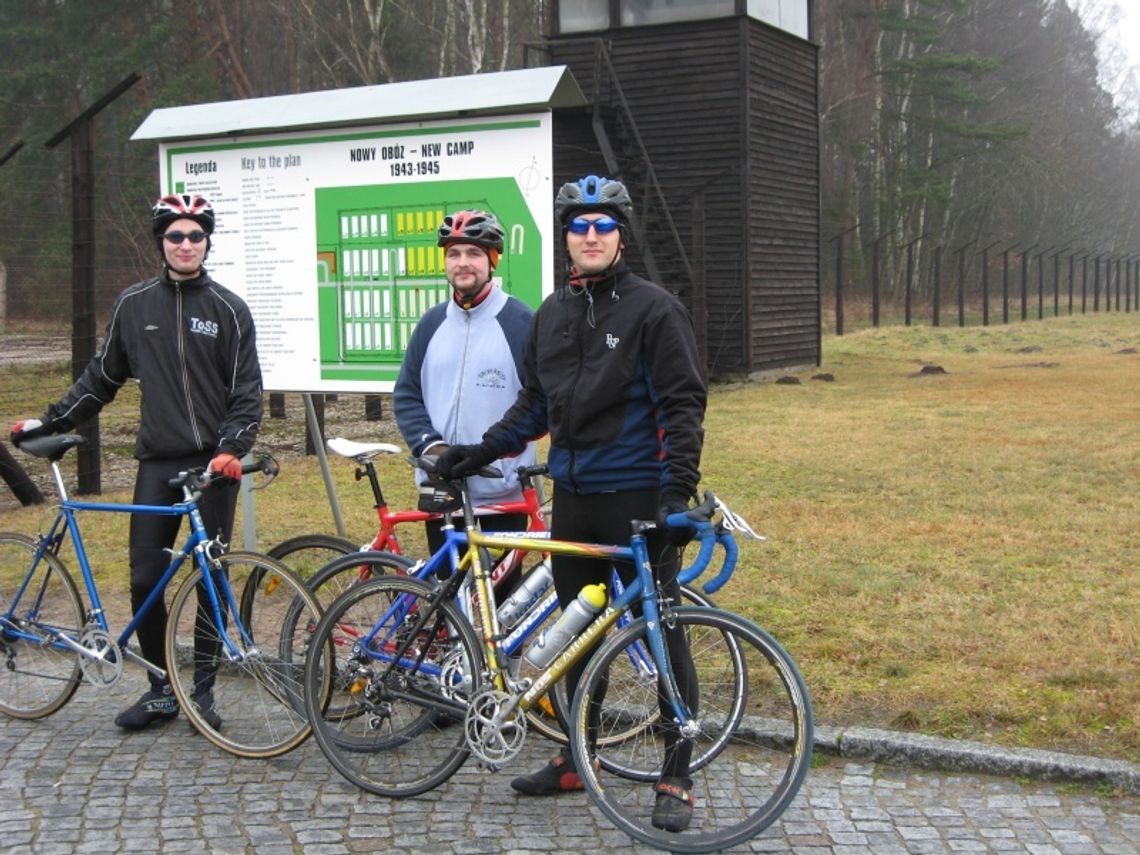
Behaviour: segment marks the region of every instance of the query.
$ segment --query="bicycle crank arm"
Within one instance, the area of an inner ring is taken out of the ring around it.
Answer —
[[[122,648],[121,652],[124,658],[144,667],[147,671],[165,682],[168,678],[167,672],[163,669],[147,660],[140,654],[135,652],[128,648]]]

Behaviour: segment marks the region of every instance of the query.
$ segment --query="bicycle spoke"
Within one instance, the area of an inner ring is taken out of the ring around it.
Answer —
[[[251,553],[230,553],[223,557],[224,576],[215,575],[219,585],[228,585],[238,606],[237,614],[226,608],[220,630],[211,613],[200,572],[186,580],[174,597],[168,626],[167,653],[173,687],[181,705],[195,727],[216,745],[241,757],[273,757],[297,747],[310,733],[303,701],[303,668],[320,612],[314,597],[288,569],[269,558]],[[204,700],[221,721],[216,727],[201,709]]]
[[[81,679],[80,662],[75,651],[55,639],[61,633],[77,639],[84,624],[84,612],[75,583],[55,555],[45,554],[29,578],[28,574],[36,549],[36,540],[19,534],[0,533],[0,608],[6,615],[0,622],[0,712],[16,718],[33,719],[53,714],[72,697]],[[19,601],[13,599],[22,586],[24,591]]]
[[[369,792],[392,797],[412,796],[438,786],[460,767],[468,755],[460,719],[471,691],[480,680],[480,647],[471,627],[451,603],[433,604],[433,589],[420,581],[403,577],[380,577],[352,587],[328,608],[313,639],[318,655],[309,658],[306,667],[307,708],[317,742],[333,766],[350,781]],[[336,691],[327,707],[322,708],[310,690],[335,670]]]
[[[675,621],[693,643],[699,693],[684,741],[672,725],[641,730],[636,737],[604,748],[596,748],[587,727],[576,726],[573,747],[582,779],[591,798],[616,825],[641,842],[678,852],[710,852],[730,847],[752,838],[777,819],[794,797],[807,773],[812,745],[811,708],[807,690],[792,660],[770,636],[743,619],[717,609],[678,609]],[[656,681],[626,680],[619,669],[626,663],[628,646],[642,643],[646,627],[640,621],[611,640],[589,664],[576,698],[573,721],[585,721],[581,714],[599,693],[604,693],[606,707],[627,709],[631,715],[641,716],[659,705]],[[697,798],[689,827],[680,833],[655,827],[653,816],[658,797],[652,781],[634,780],[612,769],[616,766],[630,766],[691,780],[687,788]],[[732,637],[740,659],[737,665],[715,652],[729,649],[719,640],[706,647],[701,638],[712,640],[726,633]],[[684,751],[707,755],[702,765],[685,763]],[[742,668],[743,680],[731,673]]]

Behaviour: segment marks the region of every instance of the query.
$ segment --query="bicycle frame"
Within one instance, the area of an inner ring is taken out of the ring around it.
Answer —
[[[165,671],[127,648],[126,644],[155,603],[164,595],[166,587],[191,554],[202,572],[209,605],[216,626],[224,626],[222,597],[211,570],[211,547],[217,542],[208,536],[196,500],[190,487],[184,483],[184,501],[168,506],[124,504],[75,500],[68,498],[58,462],[53,460],[50,465],[54,481],[60,496],[58,511],[47,534],[41,535],[28,572],[13,601],[18,604],[35,569],[48,551],[57,557],[64,542],[69,537],[75,551],[90,604],[89,621],[94,621],[99,630],[109,634],[110,630],[83,539],[77,513],[84,511],[189,517],[191,530],[181,548],[172,552],[172,560],[150,593],[117,638],[116,643],[125,657],[141,665],[157,676],[166,678]],[[97,659],[97,654],[62,633],[57,633],[57,641],[80,655]],[[226,655],[234,662],[244,656],[224,633]],[[239,609],[227,585],[224,589],[224,607],[233,614]],[[4,617],[11,617],[10,610]]]
[[[440,597],[453,597],[460,580],[473,586],[477,605],[478,625],[495,688],[508,691],[508,676],[501,654],[510,653],[529,636],[531,629],[555,608],[557,598],[551,593],[542,616],[526,620],[503,641],[493,598],[493,584],[478,554],[482,548],[511,549],[591,557],[598,560],[633,562],[638,577],[614,598],[522,693],[511,692],[512,702],[504,706],[503,715],[510,715],[516,706],[526,710],[532,709],[567,670],[617,622],[635,602],[641,601],[642,614],[650,626],[659,626],[660,614],[644,533],[655,523],[635,522],[629,547],[556,540],[523,533],[504,532],[484,533],[470,526],[467,531],[456,531],[452,525],[444,525],[445,544],[417,568],[415,575],[425,579],[435,574],[449,576],[456,581],[441,588]],[[690,718],[673,676],[663,638],[659,630],[649,632],[649,654],[659,674],[665,674],[665,693],[679,722]],[[702,550],[695,563],[682,574],[684,582],[693,579],[707,568],[718,535],[706,521],[702,535]],[[416,666],[434,675],[439,669],[417,656],[406,657],[409,641],[397,646],[393,659],[405,666],[417,658]],[[358,643],[365,649],[375,649],[376,635],[401,604],[396,602]],[[718,579],[732,573],[727,564]],[[424,614],[415,629],[421,629],[426,618]]]
[[[418,510],[390,511],[387,504],[372,458],[375,454],[396,454],[402,451],[398,446],[386,443],[356,444],[341,438],[332,438],[326,443],[333,452],[354,461],[357,465],[355,476],[358,481],[367,477],[372,491],[379,524],[379,528],[373,540],[363,548],[372,551],[385,551],[403,555],[396,529],[400,525],[444,519],[444,515]],[[535,478],[545,472],[545,465],[518,469],[522,499],[517,501],[494,503],[473,508],[474,517],[492,514],[525,514],[528,518],[528,532],[542,532],[547,530],[541,482]],[[515,551],[496,563],[492,577],[496,583],[510,574],[522,562],[522,552]]]

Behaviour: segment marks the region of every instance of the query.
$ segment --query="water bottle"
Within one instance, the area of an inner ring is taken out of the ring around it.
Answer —
[[[577,597],[550,628],[544,632],[526,652],[524,657],[536,668],[544,668],[589,624],[593,617],[606,605],[607,597],[605,584],[586,585]]]
[[[498,610],[498,618],[501,626],[508,629],[514,626],[530,607],[542,596],[552,583],[552,573],[549,559],[545,559],[532,570],[508,599],[501,604]]]

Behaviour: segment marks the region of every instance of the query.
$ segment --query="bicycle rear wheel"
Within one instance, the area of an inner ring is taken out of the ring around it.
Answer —
[[[312,634],[321,616],[318,601],[286,566],[256,553],[232,552],[221,557],[221,569],[211,568],[222,603],[224,627],[216,627],[210,610],[200,569],[181,584],[173,599],[167,628],[166,653],[171,683],[183,711],[196,729],[221,749],[241,757],[274,757],[292,750],[306,738],[310,731],[304,708],[303,666],[311,651]],[[319,704],[328,696],[328,685],[316,687]],[[287,636],[283,631],[287,615],[292,615]],[[221,724],[211,724],[214,714],[221,717]],[[238,653],[232,654],[226,644],[227,638]]]
[[[0,533],[0,636],[0,712],[19,719],[36,719],[55,713],[74,695],[81,678],[80,660],[75,651],[52,640],[59,631],[77,640],[84,625],[84,610],[75,584],[67,570],[55,555],[45,552],[29,579],[28,574],[37,546],[35,539],[16,533]],[[23,584],[24,588],[18,600],[15,596]]]
[[[265,553],[270,557],[282,562],[306,582],[331,561],[359,550],[360,546],[347,539],[335,536],[322,534],[306,534],[289,539],[278,544]]]
[[[306,585],[322,605],[326,607],[350,587],[375,577],[389,575],[406,576],[415,563],[411,558],[395,553],[380,551],[355,551],[350,554],[343,555],[326,564],[306,580]]]
[[[414,578],[385,576],[355,585],[330,605],[317,628],[313,643],[318,655],[310,657],[306,665],[306,687],[320,686],[335,672],[341,683],[332,705],[322,706],[316,693],[305,695],[315,738],[327,758],[344,777],[368,792],[390,797],[414,796],[440,785],[462,765],[468,754],[462,721],[468,697],[481,684],[482,650],[473,629],[452,602],[440,601],[440,591]]]
[[[330,606],[343,592],[372,578],[390,575],[405,576],[414,562],[398,554],[383,552],[362,552],[345,556],[323,567],[305,583],[323,608]],[[331,695],[325,714],[333,718],[356,706],[354,698],[345,694],[352,678],[344,673],[347,651],[338,648],[332,652]],[[287,611],[282,626],[282,643],[297,637],[307,644],[310,639],[297,631],[297,624],[306,618],[302,603],[298,601],[296,607]]]
[[[629,646],[644,643],[648,633],[643,619],[617,634],[592,658],[581,681],[572,712],[574,760],[586,790],[602,812],[621,829],[638,840],[665,850],[690,853],[711,852],[731,847],[754,837],[778,818],[797,793],[807,773],[813,745],[812,709],[807,689],[792,659],[772,637],[746,620],[718,609],[685,608],[674,611],[673,620],[690,638],[726,634],[733,638],[743,667],[743,680],[726,672],[724,665],[693,650],[700,691],[696,714],[683,727],[692,729],[693,756],[705,753],[707,743],[720,743],[703,767],[690,769],[692,785],[685,787],[697,797],[690,826],[684,831],[666,831],[652,825],[656,795],[653,785],[607,769],[619,755],[625,767],[663,769],[676,739],[669,739],[663,727],[643,729],[636,737],[600,749],[592,745],[587,728],[587,709],[602,694],[606,708],[626,707],[637,718],[658,707],[657,683],[623,679]],[[733,705],[721,702],[739,691],[743,696],[745,715],[734,719]],[[726,727],[732,738],[724,739]]]

